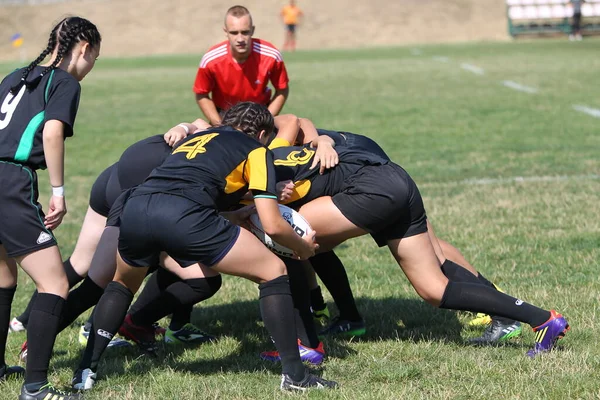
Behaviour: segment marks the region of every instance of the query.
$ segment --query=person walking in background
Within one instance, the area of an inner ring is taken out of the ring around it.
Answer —
[[[282,8],[281,12],[281,16],[285,25],[285,37],[284,41],[283,50],[295,51],[296,47],[296,28],[298,24],[300,19],[303,15],[302,11],[296,4],[295,0],[290,0],[290,3]]]
[[[287,100],[289,93],[287,72],[280,52],[269,42],[252,37],[255,29],[250,12],[246,7],[237,5],[228,9],[225,16],[224,29],[227,39],[211,48],[202,58],[197,73],[193,88],[198,106],[209,121],[211,125],[218,125],[221,121],[220,113],[227,110],[239,102],[250,101],[265,105],[274,116],[278,115]],[[276,91],[272,94],[268,86],[269,80]]]
[[[571,29],[571,33],[569,36],[569,40],[573,41],[575,40],[580,41],[582,40],[581,29],[581,21],[582,15],[581,11],[582,5],[586,0],[568,0],[573,9],[573,13]]]

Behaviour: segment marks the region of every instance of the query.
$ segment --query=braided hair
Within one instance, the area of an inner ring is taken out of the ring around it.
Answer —
[[[95,47],[99,45],[101,41],[101,36],[95,25],[88,20],[80,17],[73,16],[65,18],[56,25],[51,32],[49,37],[47,46],[34,61],[33,61],[24,69],[20,82],[11,88],[11,93],[16,94],[23,84],[29,89],[35,88],[45,74],[54,69],[75,45],[81,41],[87,41],[91,47]],[[52,64],[44,68],[40,75],[31,81],[27,81],[27,77],[32,70],[50,54],[56,49],[57,55]]]
[[[251,102],[241,102],[229,109],[222,117],[221,126],[229,126],[242,131],[246,134],[258,140],[258,134],[264,130],[268,136],[274,131],[274,118],[268,108],[260,104]]]

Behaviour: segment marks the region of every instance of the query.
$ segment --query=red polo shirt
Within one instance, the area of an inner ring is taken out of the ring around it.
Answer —
[[[193,88],[194,93],[205,94],[212,93],[212,99],[218,109],[225,110],[242,101],[253,101],[264,105],[268,105],[272,96],[271,89],[267,86],[269,80],[276,89],[285,89],[289,81],[281,53],[270,43],[259,39],[252,39],[252,46],[250,55],[244,63],[238,64],[232,57],[228,40],[214,46],[202,57]]]

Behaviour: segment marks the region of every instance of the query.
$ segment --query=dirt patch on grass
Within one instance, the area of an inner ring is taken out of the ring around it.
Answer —
[[[12,48],[9,39],[16,31],[25,37],[25,53],[28,60],[34,58],[44,46],[52,26],[65,15],[81,15],[93,21],[99,28],[104,39],[102,52],[104,56],[119,57],[154,54],[204,53],[208,47],[224,38],[222,28],[224,12],[231,4],[218,0],[77,0],[49,4],[16,6],[0,6],[0,60],[19,60],[20,50]],[[305,11],[305,20],[298,30],[298,49],[365,47],[425,43],[439,43],[478,40],[503,40],[507,38],[504,0],[371,0],[367,1],[345,0],[299,0],[298,4]],[[283,26],[279,19],[279,11],[287,0],[251,0],[240,2],[251,10],[256,27],[256,36],[272,42],[277,46],[282,46]]]

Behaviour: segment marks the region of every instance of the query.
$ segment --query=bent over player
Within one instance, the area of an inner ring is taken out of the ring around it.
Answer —
[[[314,234],[301,239],[280,215],[277,201],[271,153],[258,141],[266,141],[274,126],[273,117],[266,107],[253,103],[239,103],[225,114],[222,126],[191,135],[181,142],[160,167],[156,169],[144,183],[130,192],[120,217],[120,231],[116,274],[114,280],[107,287],[96,309],[93,325],[94,335],[87,344],[93,348],[93,357],[80,363],[80,368],[95,374],[102,353],[124,319],[127,309],[149,266],[156,265],[160,252],[164,251],[184,267],[198,267],[198,263],[211,267],[214,271],[247,278],[259,284],[260,307],[263,320],[281,355],[282,365],[281,389],[286,390],[302,390],[337,386],[334,382],[325,380],[307,372],[301,361],[297,346],[292,298],[284,264],[248,231],[225,219],[219,212],[237,204],[249,189],[252,193],[258,214],[266,232],[281,244],[292,249],[302,260],[312,256],[318,246],[313,242]],[[235,212],[228,217],[236,221]]]

